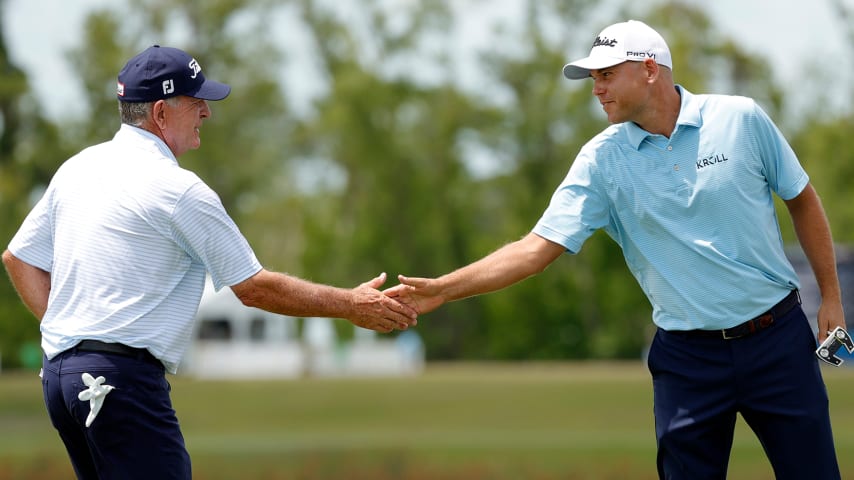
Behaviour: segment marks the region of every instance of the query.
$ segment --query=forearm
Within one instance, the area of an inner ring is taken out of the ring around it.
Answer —
[[[806,190],[796,199],[787,203],[791,214],[796,234],[815,276],[823,301],[841,301],[841,292],[836,265],[836,260],[830,226],[818,196],[812,187],[808,186]]]
[[[51,286],[51,280],[50,273],[28,264],[19,259],[6,250],[2,256],[3,263],[11,281],[22,301],[37,319],[41,320],[46,312]]]
[[[351,318],[354,314],[354,297],[351,290],[314,283],[284,274],[263,270],[246,281],[231,288],[245,305],[280,314],[299,317],[318,316],[336,318]]]
[[[377,289],[387,280],[384,273],[352,289],[344,289],[316,283],[285,274],[272,272],[263,269],[252,277],[230,288],[246,306],[260,308],[274,313],[300,317],[326,317],[347,319],[356,326],[382,332],[388,332],[394,329],[404,329],[416,324],[417,311],[385,295]]]
[[[545,240],[532,233],[522,239],[506,245],[477,261],[436,279],[443,299],[447,302],[500,290],[541,272],[564,251],[563,247]]]

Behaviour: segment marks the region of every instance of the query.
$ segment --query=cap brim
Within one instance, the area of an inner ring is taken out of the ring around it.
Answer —
[[[196,92],[188,93],[187,96],[207,100],[215,101],[224,99],[230,94],[231,88],[230,86],[222,83],[207,79],[204,81]]]
[[[621,58],[597,56],[589,56],[568,64],[564,66],[563,71],[564,76],[569,79],[580,79],[589,78],[591,70],[603,69],[625,62],[626,58]]]

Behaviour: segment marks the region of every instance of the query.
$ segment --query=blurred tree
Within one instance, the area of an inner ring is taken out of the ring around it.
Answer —
[[[4,23],[0,17],[0,238],[6,241],[11,238],[21,221],[32,206],[32,202],[44,187],[58,164],[68,151],[62,144],[57,127],[44,117],[39,110],[37,101],[30,90],[26,74],[11,61],[2,30]],[[4,274],[0,283],[0,360],[3,365],[15,366],[20,364],[19,349],[25,345],[39,342],[38,323],[18,299],[16,292]],[[0,4],[0,16],[4,10]]]
[[[792,143],[810,177],[812,183],[820,194],[834,234],[834,240],[838,243],[851,244],[854,240],[854,210],[851,206],[851,184],[854,177],[854,143],[851,138],[854,127],[854,115],[849,114],[845,117],[833,118],[825,118],[817,113],[793,139]],[[793,233],[789,232],[790,238],[794,238]]]
[[[794,138],[792,144],[811,177],[811,181],[822,196],[822,200],[833,230],[835,242],[851,245],[854,241],[854,209],[851,205],[851,184],[854,179],[854,141],[851,134],[854,130],[854,108],[850,105],[838,115],[829,115],[821,102],[816,102],[812,110],[805,115],[803,127]],[[846,33],[845,44],[849,59],[854,57],[854,9],[848,7],[840,0],[832,0],[831,3],[836,12],[839,23]],[[836,101],[847,93],[849,98],[854,98],[854,85],[833,82],[837,78],[831,70],[830,86],[827,90],[830,102]],[[842,92],[846,87],[849,92]]]
[[[302,237],[294,226],[298,221],[300,212],[294,207],[288,207],[287,193],[292,190],[285,170],[290,158],[282,142],[291,128],[291,115],[286,105],[286,97],[279,84],[279,70],[282,59],[280,49],[274,46],[270,32],[271,16],[266,13],[280,2],[261,0],[251,2],[220,0],[207,2],[202,6],[190,0],[169,1],[144,0],[127,3],[131,15],[123,14],[120,19],[111,7],[92,13],[86,22],[84,39],[80,47],[71,53],[74,65],[84,82],[91,114],[76,126],[88,144],[110,139],[119,126],[115,89],[116,74],[127,59],[151,45],[160,44],[179,47],[194,55],[208,77],[227,83],[232,86],[232,92],[226,100],[210,103],[212,114],[202,129],[202,148],[188,153],[180,158],[181,165],[199,174],[220,196],[227,209],[244,231],[262,262],[298,266],[298,248]],[[246,221],[256,215],[264,221]]]
[[[785,98],[782,88],[774,82],[774,75],[768,60],[750,53],[735,39],[724,36],[721,29],[712,24],[707,14],[699,7],[678,1],[671,1],[658,6],[642,16],[656,25],[667,41],[673,55],[675,80],[696,93],[717,93],[748,96],[757,100],[772,117],[779,118]]]
[[[393,19],[374,2],[363,2],[360,9],[371,33],[371,52],[360,50],[361,42],[354,30],[352,19],[337,18],[335,10],[323,8],[319,2],[301,1],[302,16],[312,36],[328,85],[328,94],[313,104],[317,115],[302,123],[296,138],[300,156],[323,160],[322,165],[334,165],[344,179],[341,187],[315,193],[306,207],[305,233],[312,243],[304,258],[306,271],[332,272],[333,276],[353,284],[381,271],[439,274],[465,262],[473,256],[469,243],[476,235],[471,224],[481,198],[472,189],[478,187],[465,169],[459,146],[461,132],[472,127],[488,129],[502,119],[495,110],[478,104],[452,85],[430,86],[402,75],[384,74],[381,67],[406,56],[413,70],[448,69],[447,58],[432,58],[422,52],[424,36],[443,34],[451,23],[447,4],[435,1],[412,4],[411,10],[392,12],[408,26],[395,32]],[[456,357],[475,336],[469,335],[485,319],[478,302],[457,304],[431,315],[427,327],[418,331],[425,337],[432,355],[446,358]]]

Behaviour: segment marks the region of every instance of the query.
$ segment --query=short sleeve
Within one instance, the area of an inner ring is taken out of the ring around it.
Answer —
[[[52,270],[54,248],[50,201],[52,191],[50,187],[27,216],[8,246],[9,251],[18,258],[28,264],[49,272]]]
[[[195,260],[203,264],[210,275],[216,290],[242,282],[261,270],[261,266],[248,242],[225,210],[217,194],[201,181],[190,187],[177,203],[173,215],[173,233],[175,241]]]
[[[750,121],[754,124],[754,129],[765,174],[769,184],[773,191],[784,200],[789,200],[800,194],[809,182],[809,178],[799,161],[794,151],[778,128],[758,104],[754,104],[754,113]]]
[[[571,253],[578,253],[586,240],[597,230],[607,225],[609,218],[609,208],[607,198],[601,191],[602,186],[595,171],[592,155],[593,151],[589,149],[583,149],[576,158],[567,175],[554,193],[549,205],[535,226],[533,232],[548,240],[555,242],[563,246]]]

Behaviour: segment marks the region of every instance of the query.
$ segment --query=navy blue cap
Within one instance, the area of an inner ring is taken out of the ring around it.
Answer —
[[[201,71],[201,67],[195,59],[180,49],[153,45],[128,61],[118,75],[117,92],[117,99],[124,102],[150,102],[181,95],[207,100],[221,100],[229,95],[231,87],[225,84],[206,79]]]

